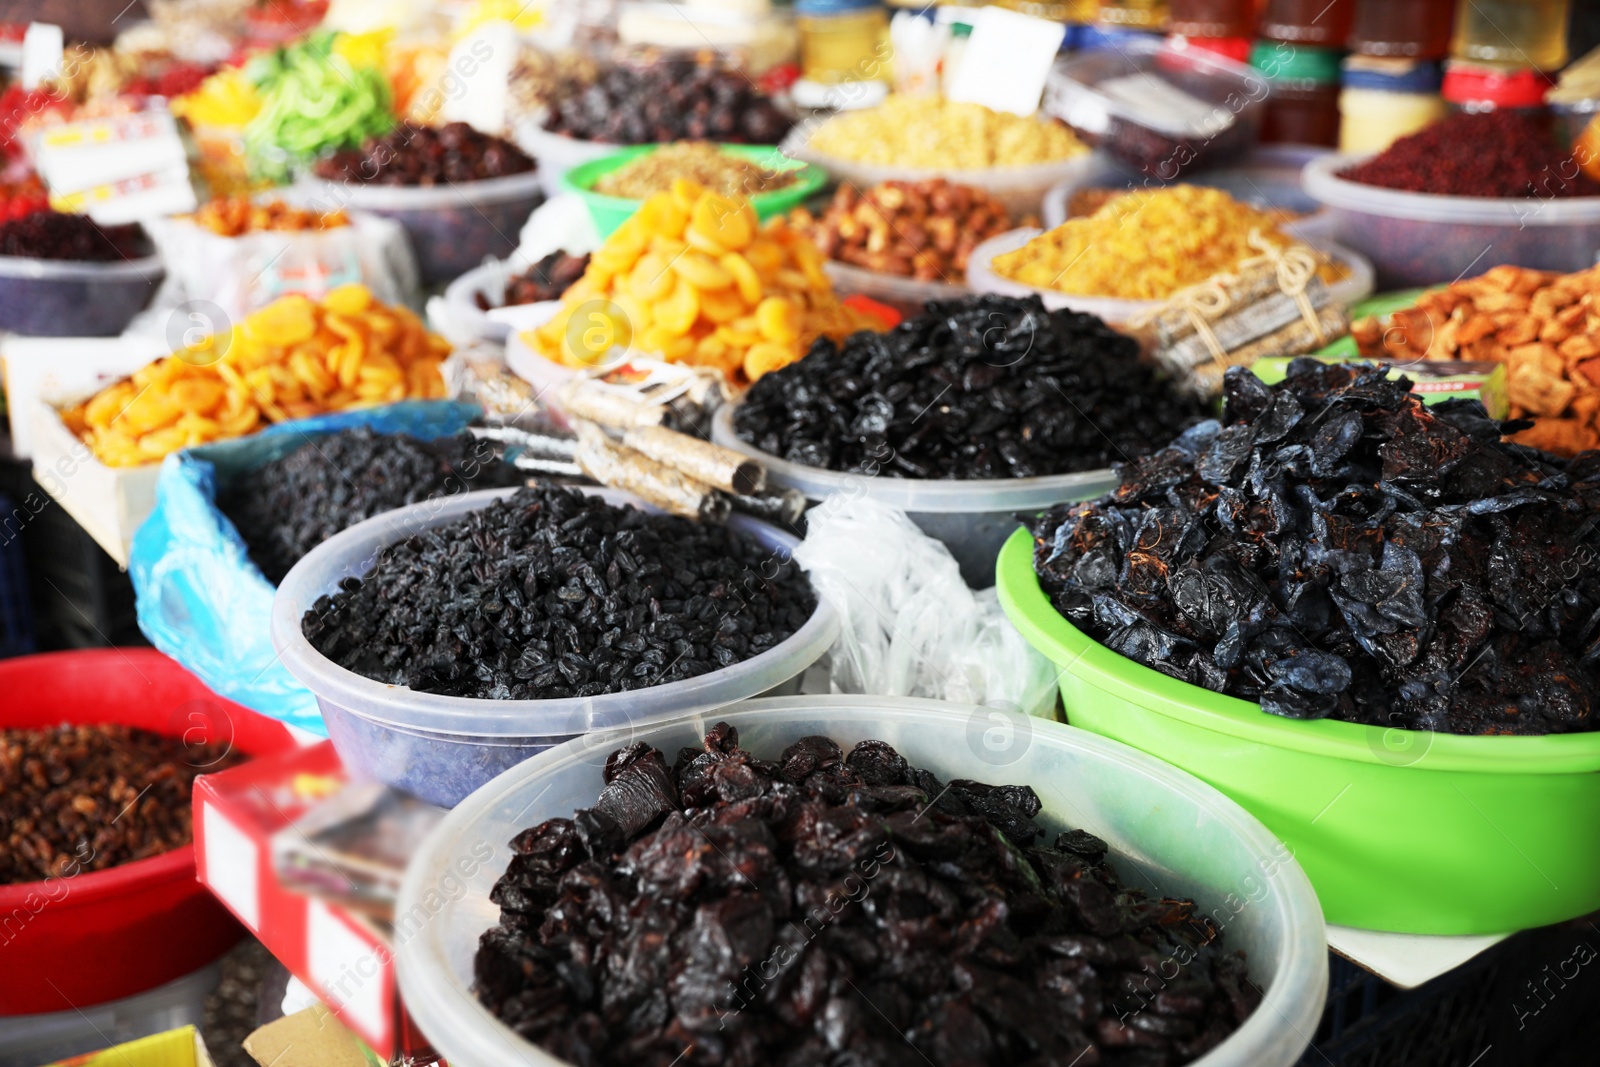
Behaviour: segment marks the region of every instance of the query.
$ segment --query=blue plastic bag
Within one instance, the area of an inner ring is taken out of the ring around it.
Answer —
[[[274,425],[251,436],[190,449],[167,456],[159,473],[154,510],[133,536],[128,569],[135,589],[138,625],[153,645],[197,676],[214,691],[249,708],[323,737],[328,736],[313,696],[282,666],[269,637],[270,610],[276,589],[249,558],[247,547],[231,521],[216,506],[217,493],[242,474],[288,454],[307,442],[357,425],[428,440],[457,433],[482,413],[478,405],[456,401],[409,401]]]

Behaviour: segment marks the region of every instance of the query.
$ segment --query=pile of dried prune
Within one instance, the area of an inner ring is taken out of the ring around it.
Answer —
[[[111,262],[144,258],[152,255],[154,248],[142,227],[135,223],[100,227],[89,216],[41,210],[0,223],[0,255],[55,260],[91,262]]]
[[[683,57],[665,57],[640,66],[620,65],[609,68],[591,82],[567,82],[559,92],[561,99],[548,113],[545,128],[579,139],[622,144],[667,143],[680,140],[707,140],[723,143],[778,144],[789,131],[793,123],[744,73],[722,64]]]
[[[1544,734],[1600,728],[1600,451],[1565,460],[1501,440],[1528,423],[1495,423],[1475,401],[1448,401],[1429,408],[1380,369],[1296,360],[1283,384],[1270,388],[1241,367],[1227,372],[1223,421],[1197,425],[1163,450],[1121,468],[1121,487],[1095,502],[1058,506],[1033,522],[1036,569],[1052,603],[1067,619],[1125,657],[1191,683],[1254,701],[1271,714],[1464,734]]]
[[[436,128],[403,122],[387,134],[369,140],[362,148],[337,152],[317,162],[314,169],[317,176],[329,180],[381,185],[428,186],[469,182],[530,172],[536,168],[535,161],[509,140],[478,131],[465,122],[452,122]]]
[[[576,255],[559,250],[550,253],[522,273],[506,278],[503,306],[529,304],[559,299],[565,291],[586,272],[591,256],[587,253]],[[486,312],[496,306],[481,292],[474,295],[477,306]]]
[[[475,994],[499,1019],[556,1057],[591,1067],[815,1067],[920,1067],[1180,1065],[1204,1054],[1228,1036],[1260,1003],[1241,953],[1225,951],[1221,930],[1189,900],[1155,898],[1122,883],[1108,862],[1106,844],[1082,829],[1050,836],[1034,821],[1042,806],[1031,787],[940,781],[880,741],[863,741],[846,754],[828,737],[804,737],[771,762],[739,748],[737,731],[719,722],[698,748],[683,748],[670,767],[663,753],[640,742],[610,754],[597,806],[526,829],[510,843],[514,856],[490,896],[502,908],[500,922],[482,935],[475,963]]]
[[[271,583],[278,584],[296,562],[318,544],[366,518],[424,500],[477,490],[515,486],[526,480],[510,465],[504,462],[489,443],[466,433],[427,442],[404,434],[380,434],[367,427],[356,427],[309,442],[282,457],[235,478],[219,496],[218,503],[248,545],[251,557]]]
[[[981,296],[928,303],[925,312],[886,333],[857,332],[840,346],[820,338],[803,359],[759,379],[733,414],[738,437],[767,452],[805,466],[915,478],[989,479],[1034,477],[1094,469],[1140,455],[1201,418],[1197,404],[1169,389],[1139,358],[1139,344],[1093,316],[1067,310],[1047,311],[1038,297]]]
[[[730,666],[777,646],[807,622],[817,603],[806,578],[759,543],[729,528],[621,506],[569,489],[542,487],[521,490],[463,518],[386,547],[364,579],[346,579],[336,594],[322,597],[303,617],[303,632],[315,649],[334,662],[364,677],[427,692],[488,699],[538,699],[591,696],[670,683]]]

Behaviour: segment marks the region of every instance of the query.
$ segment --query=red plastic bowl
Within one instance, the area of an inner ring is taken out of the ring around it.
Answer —
[[[0,887],[0,1016],[64,1011],[130,996],[169,982],[215,960],[238,940],[243,930],[197,879],[193,846],[101,871]],[[283,724],[218,697],[176,663],[151,649],[105,649],[46,654],[0,661],[0,727],[40,727],[64,723],[119,723],[185,739],[189,743],[220,742],[251,755],[269,755],[296,746]]]

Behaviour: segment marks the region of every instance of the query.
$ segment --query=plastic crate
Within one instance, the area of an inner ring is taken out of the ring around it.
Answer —
[[[1312,1044],[1299,1061],[1301,1067],[1424,1067],[1468,1064],[1489,1044],[1490,1010],[1497,983],[1499,952],[1494,949],[1413,990],[1401,990],[1331,952],[1328,1002]]]

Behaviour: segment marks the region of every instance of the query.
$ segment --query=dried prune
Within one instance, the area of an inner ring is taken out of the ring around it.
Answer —
[[[947,788],[881,741],[863,741],[847,754],[826,737],[805,737],[768,762],[739,747],[735,729],[718,722],[700,748],[684,748],[670,768],[661,752],[639,743],[611,755],[597,806],[523,830],[511,843],[513,858],[491,893],[501,918],[480,937],[474,968],[475,996],[509,1027],[564,1061],[596,1067],[759,1067],[881,1067],[1098,1064],[1104,1067],[1187,1063],[1220,1044],[1260,1003],[1241,952],[1227,950],[1221,930],[1189,900],[1153,897],[1120,881],[1101,839],[1070,829],[1043,845],[1039,799],[1031,788],[955,780]]]
[[[720,62],[691,57],[666,56],[638,65],[614,65],[590,80],[566,79],[554,94],[560,98],[546,115],[544,128],[579,139],[624,144],[665,143],[686,140],[777,145],[794,124],[744,73]]]
[[[364,677],[425,692],[486,699],[549,699],[629,691],[706,674],[723,666],[725,649],[737,663],[773,648],[804,626],[817,605],[808,579],[792,565],[738,530],[607,503],[599,497],[553,486],[522,489],[462,518],[384,547],[364,577],[346,579],[334,594],[320,598],[302,617],[303,634],[324,657]]]
[[[1173,392],[1138,360],[1138,343],[1092,316],[1067,310],[1046,311],[1040,299],[987,295],[928,303],[925,312],[886,333],[857,333],[838,345],[826,338],[817,340],[806,357],[759,379],[733,414],[738,437],[767,452],[806,466],[895,477],[974,479],[1024,478],[1088,470],[1140,455],[1201,418],[1196,403]]]
[[[282,457],[234,478],[219,495],[218,504],[247,543],[252,559],[272,584],[279,584],[292,566],[316,545],[344,529],[374,515],[423,500],[482,489],[503,488],[521,484],[525,478],[496,454],[491,445],[466,433],[427,442],[404,434],[380,434],[367,427],[357,427],[310,441]]]
[[[452,122],[436,128],[404,123],[381,137],[373,138],[361,148],[337,152],[319,161],[314,168],[316,175],[327,180],[379,185],[416,186],[452,185],[529,172],[536,168],[536,162],[511,141],[478,131],[465,122]]]
[[[559,250],[549,254],[523,272],[506,278],[503,306],[529,304],[559,299],[566,290],[582,276],[587,269],[590,259],[590,254],[575,255]],[[477,293],[474,300],[481,310],[489,310],[495,306],[483,293]]]
[[[1425,408],[1404,378],[1392,382],[1381,369],[1297,360],[1276,388],[1237,367],[1226,375],[1223,423],[1198,427],[1167,448],[1120,468],[1121,485],[1099,501],[1055,507],[1031,523],[1040,582],[1061,614],[1115,651],[1182,680],[1257,702],[1270,714],[1469,734],[1543,734],[1600,729],[1600,453],[1567,460],[1505,441],[1479,403],[1456,400]]]

